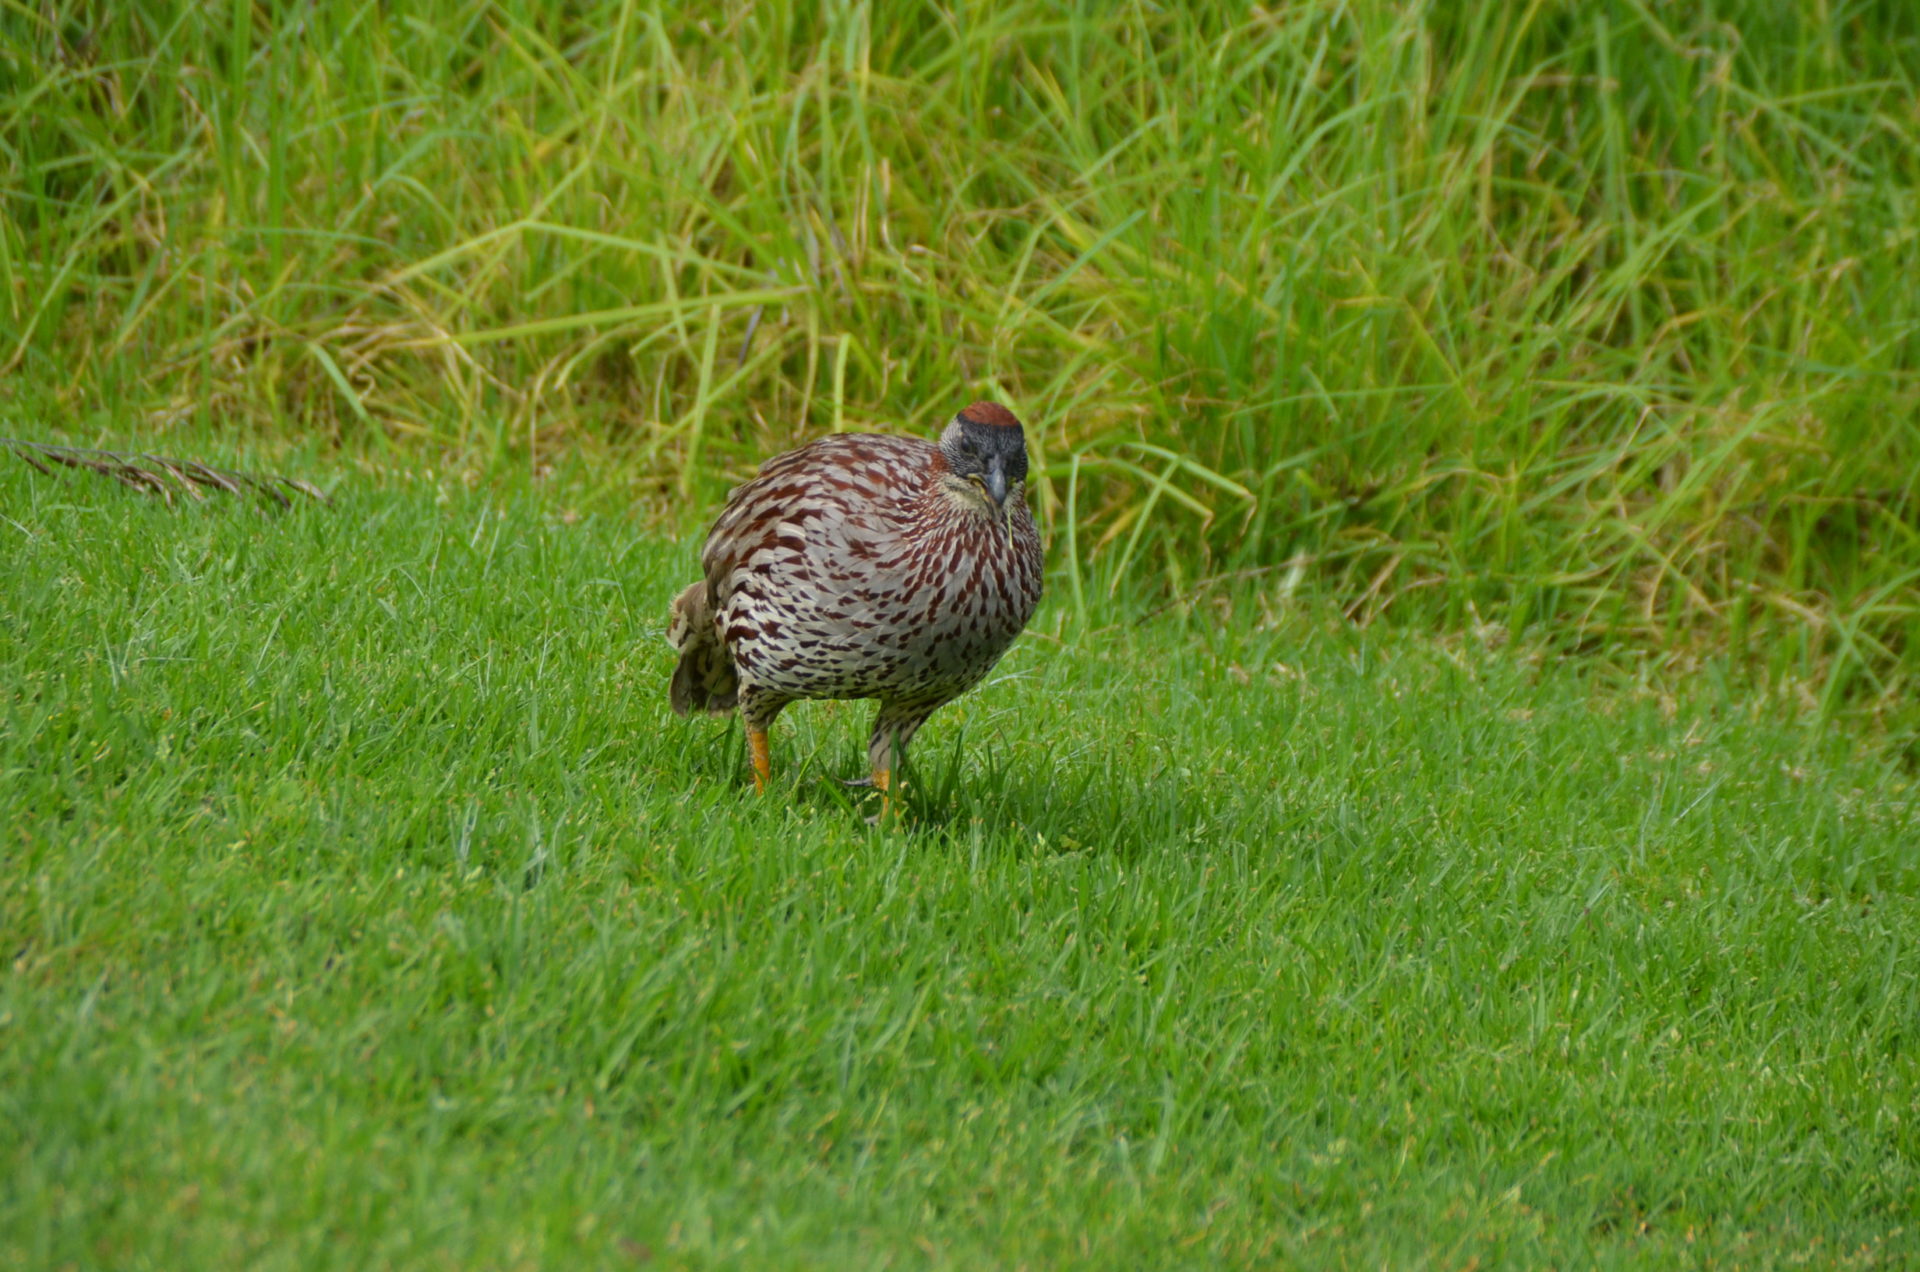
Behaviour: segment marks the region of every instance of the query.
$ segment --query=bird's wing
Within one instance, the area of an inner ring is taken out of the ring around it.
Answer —
[[[925,479],[937,450],[929,443],[914,439],[872,434],[835,434],[766,460],[755,478],[733,489],[705,544],[700,561],[716,608],[726,602],[734,572],[761,550],[784,546],[800,549],[796,536],[831,542],[866,538],[875,525],[904,515]]]

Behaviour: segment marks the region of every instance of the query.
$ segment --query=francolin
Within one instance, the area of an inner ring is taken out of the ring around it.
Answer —
[[[999,404],[978,401],[958,413],[934,442],[874,434],[832,434],[766,461],[755,478],[732,491],[700,554],[704,578],[678,593],[671,606],[670,640],[681,651],[669,693],[677,713],[742,711],[757,789],[764,792],[771,775],[767,730],[787,704],[800,699],[876,699],[869,749],[870,783],[885,795],[912,736],[933,712],[983,679],[1028,622],[1042,593],[1043,551],[1023,487],[1028,467],[1021,421]]]

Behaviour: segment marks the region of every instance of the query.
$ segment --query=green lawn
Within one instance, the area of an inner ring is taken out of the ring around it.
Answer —
[[[474,0],[347,4],[0,5],[0,435],[203,455],[256,452],[338,490],[337,504],[265,516],[230,499],[172,509],[78,473],[45,478],[0,455],[0,1268],[198,1268],[1920,1266],[1920,221],[1920,7],[1872,0],[1476,4],[1458,0],[790,3]],[[901,827],[834,780],[863,773],[866,706],[801,705],[775,731],[776,790],[752,796],[737,723],[671,717],[663,611],[723,490],[773,452],[841,425],[923,433],[978,397],[1023,413],[1054,590],[993,681],[920,735]]]
[[[737,724],[671,716],[661,615],[693,552],[540,489],[502,497],[428,479],[344,485],[336,506],[263,516],[230,501],[172,511],[89,477],[49,480],[9,463],[0,484],[0,1264],[9,1267],[993,1267],[1899,1265],[1920,1255],[1920,869],[1912,782],[1860,735],[1819,728],[1713,663],[1661,675],[1622,657],[1567,661],[1471,638],[1357,630],[1249,591],[1232,619],[1095,608],[1086,628],[1056,595],[989,683],[920,735],[906,828],[874,828],[833,779],[860,773],[866,706],[802,705],[775,731],[776,789],[752,796]]]

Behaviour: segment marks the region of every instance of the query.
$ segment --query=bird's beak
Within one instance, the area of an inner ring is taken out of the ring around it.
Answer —
[[[984,474],[987,492],[996,506],[1004,513],[1004,505],[1009,491],[1009,487],[1004,468],[999,459],[991,460]]]

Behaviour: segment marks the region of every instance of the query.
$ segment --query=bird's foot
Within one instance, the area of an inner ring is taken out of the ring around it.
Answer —
[[[851,788],[877,790],[882,798],[879,813],[866,819],[868,825],[878,826],[899,819],[899,806],[892,793],[892,772],[887,769],[876,769],[870,776],[860,779],[843,779],[843,784]]]

